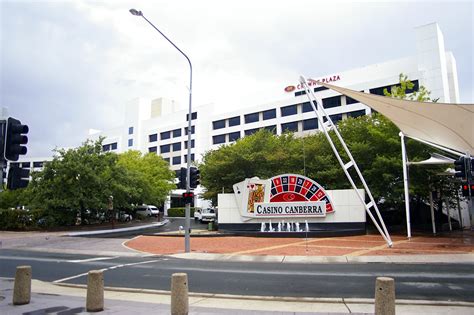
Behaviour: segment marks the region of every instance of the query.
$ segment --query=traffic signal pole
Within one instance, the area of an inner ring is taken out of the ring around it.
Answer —
[[[4,191],[3,190],[4,182],[4,170],[6,167],[6,161],[4,157],[5,135],[6,137],[6,120],[0,120],[0,181],[1,179],[0,188],[0,192]]]

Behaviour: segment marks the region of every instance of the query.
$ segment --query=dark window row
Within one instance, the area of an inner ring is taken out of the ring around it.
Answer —
[[[166,153],[171,152],[171,148],[174,152],[176,151],[180,151],[182,146],[181,147],[181,142],[177,142],[177,143],[161,145],[160,148],[160,153]],[[194,141],[193,139],[192,141]],[[193,143],[192,144],[193,146]]]
[[[388,89],[387,90],[390,94],[391,90],[391,87],[394,86],[400,87],[401,86],[400,83],[396,83],[394,84],[388,85],[380,87],[374,88],[373,88],[369,90],[370,94],[374,94],[384,96],[384,92],[383,94],[384,89]],[[407,95],[408,94],[415,92],[419,90],[419,82],[418,80],[414,80],[412,81],[411,81],[414,85],[412,89],[408,89],[405,91]]]
[[[317,92],[329,89],[323,86],[321,86],[319,87],[314,88],[314,92]],[[306,93],[306,91],[304,90],[300,91],[295,92],[295,98],[296,96],[305,95]]]
[[[254,112],[256,113],[252,113],[244,115],[244,119],[246,124],[256,122],[260,121],[259,120],[259,112]]]
[[[226,120],[228,120],[228,127],[236,126],[240,125],[240,116],[237,116],[226,119],[219,120],[217,121],[213,121],[213,130],[225,128],[226,126]]]
[[[357,117],[364,116],[366,114],[365,110],[356,110],[358,111],[348,112],[347,115],[349,117],[355,118]]]
[[[116,150],[117,148],[117,143],[115,142],[116,143],[107,144],[103,145],[103,151],[107,151]]]
[[[128,128],[128,133],[129,135],[133,134],[134,129],[133,126]]]
[[[134,146],[133,145],[133,139],[128,139],[128,147]]]
[[[193,112],[191,115],[191,120],[193,120],[197,119],[197,112]],[[189,121],[189,114],[190,113],[186,114],[186,121]]]
[[[182,129],[180,128],[172,130],[163,132],[160,133],[160,139],[163,140],[170,139],[172,136],[173,138],[180,137],[182,134]],[[149,142],[154,142],[158,140],[158,138],[157,134],[152,134],[150,135],[149,136]],[[187,129],[188,128],[185,128],[185,133]],[[192,126],[193,128],[195,127],[193,126]]]

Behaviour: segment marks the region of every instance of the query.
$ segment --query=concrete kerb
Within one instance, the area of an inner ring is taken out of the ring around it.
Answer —
[[[90,231],[74,232],[66,234],[64,235],[67,236],[71,237],[84,236],[91,236],[98,235],[111,234],[125,232],[140,230],[162,226],[168,223],[169,221],[170,220],[166,219],[165,220],[151,224],[131,227],[123,228],[112,229],[102,230]]]
[[[242,262],[270,262],[293,263],[309,264],[318,263],[395,263],[412,264],[435,263],[457,263],[474,264],[474,254],[456,254],[434,255],[404,255],[382,256],[283,256],[273,255],[275,256],[261,255],[245,255],[225,254],[203,253],[192,252],[190,253],[184,253],[165,255],[166,256],[182,259],[201,260],[231,261]]]
[[[265,301],[270,302],[274,301],[283,302],[319,303],[336,304],[342,303],[349,304],[367,304],[374,305],[375,299],[361,298],[327,298],[305,297],[290,297],[268,296],[242,295],[219,294],[209,293],[204,293],[188,292],[189,297],[200,298],[228,299],[237,300],[244,300]],[[414,300],[396,299],[396,305],[409,305],[432,306],[451,306],[474,307],[474,302],[454,301],[442,301],[420,300]],[[107,286],[103,288],[106,291],[143,294],[152,294],[170,296],[172,291],[161,290],[128,288],[118,287],[109,287]],[[87,285],[60,283],[55,283],[52,285],[80,289],[87,289]]]

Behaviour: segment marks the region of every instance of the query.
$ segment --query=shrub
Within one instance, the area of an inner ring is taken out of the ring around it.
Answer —
[[[168,211],[168,217],[185,217],[185,208],[169,208]],[[190,216],[193,217],[195,209],[199,209],[195,207],[191,207],[190,210]]]

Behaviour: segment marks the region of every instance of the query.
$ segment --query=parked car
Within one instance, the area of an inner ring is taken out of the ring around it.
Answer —
[[[136,213],[137,215],[150,217],[153,216],[157,217],[159,215],[159,211],[157,207],[153,205],[141,205],[143,206],[138,206],[136,209]]]
[[[206,208],[199,211],[198,218],[200,221],[201,222],[214,222],[216,219],[216,214],[214,209],[210,208]],[[196,218],[196,211],[195,213],[195,220]]]

